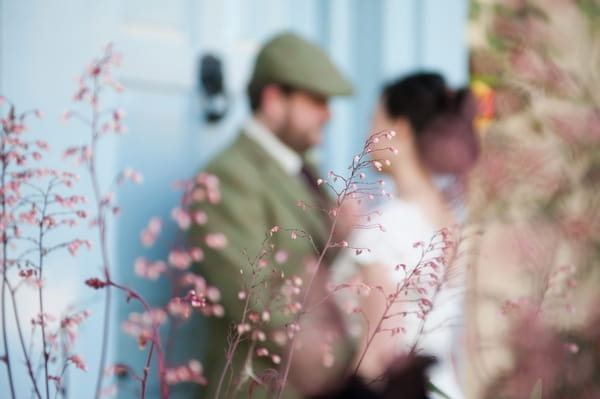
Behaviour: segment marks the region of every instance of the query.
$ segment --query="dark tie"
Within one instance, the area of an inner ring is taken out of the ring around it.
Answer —
[[[324,209],[327,207],[328,201],[326,194],[323,191],[321,187],[317,184],[317,179],[315,176],[311,167],[304,162],[301,169],[301,175],[305,183],[309,188],[315,198],[317,202],[314,204]]]

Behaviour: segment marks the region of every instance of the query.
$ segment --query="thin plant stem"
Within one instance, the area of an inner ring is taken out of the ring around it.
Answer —
[[[154,349],[155,345],[153,340],[151,346],[152,347],[150,347],[145,367],[143,371],[143,377],[140,382],[141,382],[141,394],[140,399],[145,399],[146,390],[147,386],[147,380],[151,363],[152,356],[153,356]]]
[[[38,284],[38,290],[39,306],[41,317],[41,333],[43,352],[43,358],[46,398],[50,398],[49,389],[48,369],[49,351],[47,347],[44,317],[45,317],[44,310],[42,281],[43,277],[43,269],[44,253],[43,244],[44,228],[43,226],[45,213],[46,211],[49,187],[44,197],[44,202],[42,212],[40,216],[38,244],[39,258],[39,278],[40,284]]]
[[[332,223],[324,249],[320,254],[313,274],[310,279],[305,291],[301,305],[303,309],[306,304],[311,288],[323,262],[325,256],[329,248],[331,248],[337,222],[337,216],[335,216]],[[292,338],[289,346],[284,369],[283,377],[280,382],[280,387],[277,395],[277,399],[281,399],[282,397],[289,374],[293,357],[295,341],[295,334]],[[298,312],[295,322],[299,322],[301,317],[302,312]],[[342,200],[338,203],[343,204],[343,196]]]
[[[230,345],[226,354],[226,361],[220,376],[218,385],[215,394],[214,399],[220,399],[220,395],[226,375],[227,375],[233,359],[233,356],[238,346],[241,341],[241,334],[235,332],[235,339],[232,345]],[[241,323],[245,323],[246,318],[249,306],[250,299],[250,295],[247,295],[245,300]]]
[[[27,351],[23,334],[21,324],[18,317],[18,311],[16,303],[15,293],[13,289],[10,289],[11,295],[11,299],[15,321],[17,329],[17,335],[21,346],[29,376],[31,378],[33,387],[39,399],[43,397],[42,396],[35,378],[35,374],[33,371],[30,354]],[[43,314],[41,321],[43,324]],[[7,280],[5,284],[9,284]]]
[[[338,175],[334,175],[343,181],[344,184],[343,189],[338,192],[329,182],[328,185],[333,189],[337,196],[337,207],[341,209],[346,199],[350,197],[350,193],[353,192],[352,185],[357,181],[356,177],[360,168],[366,165],[362,159],[368,152],[364,151],[358,159],[353,160],[351,167],[351,172],[348,179]],[[334,246],[333,240],[338,220],[338,213],[334,214],[326,242],[323,249],[320,253],[316,265],[315,270],[311,277],[304,293],[301,305],[304,310],[312,287],[315,279],[323,263],[328,250]],[[277,399],[281,399],[288,379],[294,352],[295,340],[295,334],[290,341],[285,363],[284,368],[283,376],[280,382],[279,389],[277,395]],[[305,312],[298,312],[295,319],[296,323],[299,323],[302,316]],[[370,138],[367,142],[366,147],[370,146]]]
[[[417,268],[415,268],[404,280],[402,284],[398,283],[395,291],[391,298],[386,298],[386,306],[383,314],[379,319],[377,324],[373,330],[369,335],[369,337],[363,349],[360,357],[356,365],[354,370],[354,374],[358,374],[358,371],[370,346],[376,335],[380,332],[381,326],[384,320],[388,319],[388,313],[396,301],[397,296],[403,291],[407,288],[408,282],[414,273]]]
[[[158,323],[154,320],[152,320],[152,345],[151,350],[155,347],[157,359],[159,379],[161,395],[161,399],[168,399],[169,396],[168,387],[164,378],[166,369],[165,359],[160,340],[160,335],[158,329]],[[129,298],[133,298],[139,301],[147,312],[151,314],[151,307],[138,293],[131,289],[108,280],[107,283],[107,287],[112,286],[127,293]],[[151,360],[151,354],[148,359],[148,363]]]
[[[90,147],[91,151],[91,156],[88,165],[90,175],[95,199],[97,207],[97,216],[101,254],[103,265],[103,270],[106,281],[110,281],[110,266],[107,246],[106,227],[102,203],[101,192],[96,169],[96,153],[98,137],[97,125],[98,121],[98,112],[93,109],[91,126],[92,134],[92,138]],[[99,399],[100,397],[103,374],[106,367],[106,360],[108,349],[108,343],[110,328],[110,315],[112,299],[110,286],[107,286],[105,296],[102,342],[100,348],[100,358],[96,388],[95,393],[95,399]],[[95,99],[99,91],[97,77],[94,77],[94,84],[93,95]]]
[[[7,293],[6,289],[8,284],[7,271],[8,266],[7,261],[8,237],[6,229],[2,232],[2,283],[1,296],[2,306],[1,311],[2,329],[2,333],[4,349],[4,361],[7,367],[8,381],[12,399],[15,399],[15,391],[10,358],[7,335],[6,306]],[[5,187],[6,181],[7,160],[4,158],[2,166],[2,171],[0,177],[2,187]],[[3,193],[1,196],[2,213],[5,217],[7,213],[6,204],[6,198]],[[2,140],[0,153],[5,154],[5,141]]]

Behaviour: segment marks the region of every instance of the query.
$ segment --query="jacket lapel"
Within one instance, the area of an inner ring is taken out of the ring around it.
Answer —
[[[263,185],[264,191],[274,200],[283,204],[288,211],[285,222],[290,224],[282,227],[287,228],[299,228],[304,229],[313,236],[314,241],[321,247],[324,243],[328,226],[327,218],[320,209],[314,207],[316,200],[314,195],[299,176],[290,176],[283,169],[261,146],[242,132],[239,139],[240,150],[247,157],[249,162],[259,166],[259,170],[264,174],[264,178],[257,184]],[[297,205],[300,200],[309,206],[304,210]]]

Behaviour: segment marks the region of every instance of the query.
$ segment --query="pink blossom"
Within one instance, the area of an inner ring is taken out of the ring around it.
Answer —
[[[147,229],[151,232],[157,235],[160,231],[162,226],[162,221],[159,217],[154,217],[149,221]]]
[[[116,92],[120,93],[124,91],[125,89],[125,88],[121,83],[114,81],[112,81],[110,85]]]
[[[271,355],[271,361],[275,364],[280,364],[281,362],[281,357],[277,355]]]
[[[174,249],[169,253],[168,260],[169,264],[178,269],[183,270],[188,269],[191,264],[192,260],[190,256],[186,251],[179,249]]]
[[[68,244],[68,249],[71,254],[71,255],[75,256],[77,251],[81,245],[85,245],[90,249],[92,248],[92,244],[89,240],[85,240],[77,239]]]
[[[63,123],[67,123],[71,117],[72,115],[71,111],[65,111],[61,116],[61,120]]]
[[[206,223],[207,219],[206,213],[202,211],[198,211],[193,214],[193,216],[194,222],[197,224],[202,225]]]
[[[95,289],[98,289],[106,287],[108,284],[104,282],[97,278],[90,278],[85,281],[85,284]]]
[[[194,290],[189,290],[183,300],[188,302],[190,303],[192,307],[199,308],[203,308],[207,305],[206,300],[204,296],[198,296]]]
[[[113,117],[115,121],[120,121],[125,115],[125,111],[121,109],[116,109],[113,113]]]
[[[122,175],[125,179],[128,179],[137,184],[141,184],[143,181],[143,175],[140,173],[130,168],[127,168],[123,170]]]
[[[141,242],[145,247],[149,247],[153,245],[157,237],[160,232],[162,226],[162,222],[160,218],[155,217],[150,220],[148,225],[146,229],[141,232]]]
[[[76,153],[80,150],[80,147],[68,147],[63,153],[63,158],[65,158],[75,154]]]
[[[120,53],[113,53],[111,57],[111,62],[114,66],[118,66],[117,67],[121,65],[123,59],[123,55]]]
[[[283,250],[279,250],[275,253],[274,258],[275,262],[279,264],[284,264],[288,259],[288,255],[287,251]]]
[[[19,272],[19,276],[27,279],[37,274],[37,272],[33,269],[28,269],[24,270],[20,270]]]
[[[263,322],[269,322],[270,320],[270,312],[266,310],[264,310],[261,314],[261,318]]]
[[[203,368],[200,362],[192,358],[187,365],[184,365],[173,368],[168,368],[165,373],[165,378],[168,384],[175,384],[185,382],[192,382],[197,384],[206,385],[207,381],[203,374]]]
[[[210,306],[210,307],[212,315],[216,317],[223,317],[225,313],[224,308],[224,307],[219,304],[214,304]]]
[[[157,280],[159,276],[167,271],[167,265],[162,261],[158,261],[153,263],[149,263],[145,258],[139,258],[135,260],[134,267],[134,271],[138,276],[152,280]]]
[[[191,308],[189,304],[183,301],[179,298],[172,298],[169,302],[167,306],[167,310],[172,316],[181,318],[182,319],[188,319],[191,314]]]
[[[83,210],[80,210],[76,212],[76,215],[81,218],[86,218],[87,216],[87,212]]]
[[[241,323],[237,325],[237,331],[240,336],[246,332],[252,331],[251,330],[251,326],[247,323]]]
[[[259,321],[260,317],[258,313],[252,312],[248,315],[248,319],[253,323],[257,323]]]
[[[221,295],[219,290],[218,288],[213,286],[209,286],[206,290],[206,295],[212,303],[213,302],[217,302],[221,299]]]
[[[36,224],[37,222],[37,213],[35,208],[32,208],[30,211],[22,213],[18,216],[21,222],[25,222],[31,224]]]
[[[111,192],[109,192],[105,194],[100,203],[101,206],[105,206],[109,205],[112,201],[113,197],[114,194]]]
[[[48,380],[50,381],[54,380],[59,386],[61,383],[61,378],[57,376],[49,375],[48,376]]]
[[[172,219],[177,223],[180,229],[185,230],[189,229],[189,228],[191,224],[191,219],[189,213],[184,210],[180,207],[177,207],[172,210],[171,215]]]
[[[227,239],[225,235],[221,233],[210,233],[205,236],[204,240],[206,245],[211,248],[213,249],[217,249],[217,250],[225,248],[227,244]]]
[[[153,234],[146,230],[145,230],[140,233],[140,238],[142,242],[142,245],[146,247],[151,247],[154,242],[157,238]]]
[[[88,91],[88,88],[84,86],[83,86],[81,87],[80,87],[76,94],[73,97],[73,101],[75,102],[82,101],[85,95]]]
[[[198,262],[202,261],[204,257],[204,253],[203,252],[200,248],[194,247],[189,250],[189,253],[191,257],[194,262]]]
[[[256,350],[256,355],[259,357],[264,357],[269,356],[269,352],[267,348],[261,347]]]
[[[73,355],[69,357],[69,361],[70,360],[74,363],[76,367],[86,372],[88,371],[88,369],[84,362],[83,358],[79,355]]]
[[[118,123],[120,124],[115,125],[115,131],[118,133],[123,134],[127,134],[128,132],[128,128],[122,124]]]

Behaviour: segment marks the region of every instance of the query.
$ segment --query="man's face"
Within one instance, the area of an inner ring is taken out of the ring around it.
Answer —
[[[320,144],[322,139],[322,131],[324,125],[330,117],[330,113],[327,98],[299,90],[294,90],[281,96],[281,111],[279,122],[274,130],[275,134],[287,145],[298,153],[302,153],[311,148]]]

